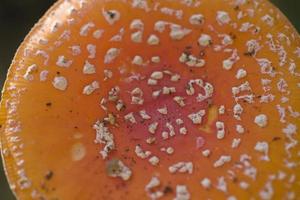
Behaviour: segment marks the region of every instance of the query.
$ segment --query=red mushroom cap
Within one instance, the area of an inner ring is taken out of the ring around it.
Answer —
[[[201,199],[300,199],[300,149],[299,144],[300,92],[300,40],[297,32],[283,15],[267,0],[172,0],[113,0],[107,1],[61,0],[54,5],[33,29],[20,47],[11,65],[3,92],[1,107],[1,149],[10,186],[19,199],[104,199],[174,199],[178,200]]]

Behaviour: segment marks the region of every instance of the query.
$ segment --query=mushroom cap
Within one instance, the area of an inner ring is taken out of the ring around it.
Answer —
[[[300,199],[300,151],[298,130],[300,113],[300,73],[297,67],[300,63],[300,42],[298,33],[280,11],[265,0],[254,1],[242,0],[162,1],[130,0],[95,1],[60,1],[56,3],[32,30],[18,50],[10,68],[3,91],[1,106],[1,150],[9,183],[18,199],[95,199],[188,199],[193,198],[210,199]]]

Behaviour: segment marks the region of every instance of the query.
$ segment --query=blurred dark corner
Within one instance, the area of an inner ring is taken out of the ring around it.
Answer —
[[[5,78],[7,69],[13,57],[15,52],[25,36],[29,32],[31,28],[34,24],[43,14],[56,0],[0,0],[0,88],[2,88],[3,82]],[[300,31],[300,0],[272,0],[285,14],[292,22],[296,28]],[[1,163],[0,161],[0,200],[13,200],[14,198],[11,193],[8,186]]]

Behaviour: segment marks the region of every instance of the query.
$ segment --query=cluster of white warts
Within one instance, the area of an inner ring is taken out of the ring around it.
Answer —
[[[163,21],[159,21],[155,23],[154,30],[160,33],[164,31],[168,25],[170,29],[170,37],[174,40],[180,40],[193,31],[179,25]],[[105,158],[108,152],[114,148],[113,136],[99,121],[96,129],[101,132],[98,132],[96,141],[106,145],[101,154]],[[237,96],[240,92],[251,92],[251,88],[248,81],[238,86],[232,88],[233,97],[236,102],[243,100],[249,103],[253,103],[253,94]],[[137,19],[130,24],[130,29],[136,31],[131,34],[131,42],[140,43],[143,41],[143,35],[144,25],[141,20]],[[189,67],[203,67],[205,64],[205,60],[198,58],[193,55],[182,53],[179,58],[180,62],[185,64]],[[231,56],[223,61],[223,69],[228,70],[232,70],[233,66],[240,59],[236,49],[224,49],[224,52],[232,52]],[[169,172],[174,173],[175,171],[192,173],[194,165],[190,162],[179,162],[169,167]],[[138,157],[144,159],[149,157],[149,162],[154,165],[159,164],[159,158],[153,155],[148,151],[143,151],[140,146],[136,146],[135,151]],[[117,23],[121,16],[119,12],[115,10],[111,10],[107,11],[103,9],[102,13],[106,21],[111,25]],[[258,141],[253,149],[259,152],[263,153],[262,160],[266,161],[270,160],[268,153],[269,149],[268,142],[264,141]],[[66,77],[60,75],[54,77],[52,83],[54,87],[59,90],[64,91],[68,88],[68,81]],[[121,54],[121,49],[115,48],[109,48],[104,58],[104,64],[110,64]],[[286,145],[287,151],[294,146],[292,136],[296,133],[297,127],[293,124],[289,123],[283,131],[292,142]],[[226,11],[217,11],[216,20],[220,26],[226,25],[231,23],[231,19]],[[270,62],[265,59],[257,59],[258,63],[261,67],[262,74],[266,74],[274,77],[275,73],[270,68]],[[189,199],[190,195],[185,185],[178,185],[176,188],[176,199]],[[89,96],[101,87],[98,81],[94,81],[84,87],[82,93]],[[268,124],[268,118],[266,114],[258,114],[253,121],[258,127],[265,128]],[[34,81],[34,75],[38,70],[38,66],[34,64],[28,67],[23,77],[28,81]],[[266,184],[265,188],[260,193],[261,199],[267,199],[272,196],[272,177]],[[213,50],[218,51],[234,42],[227,34],[219,35],[222,39],[222,45],[215,45]],[[202,25],[206,19],[201,13],[192,15],[189,19],[190,24],[197,26]],[[73,61],[68,59],[64,56],[59,56],[56,63],[57,67],[68,68],[72,66]],[[206,34],[202,34],[197,41],[199,45],[205,47],[210,46],[213,42],[210,35]],[[82,72],[87,75],[95,74],[97,69],[95,65],[86,60]],[[225,132],[225,127],[224,122],[216,121],[217,135],[218,140],[224,138]],[[200,124],[205,113],[202,111],[190,114],[189,117],[194,124]],[[261,48],[257,41],[252,40],[247,42],[248,51],[256,54]],[[164,72],[153,72],[148,82],[149,85],[156,85],[158,80],[162,79]],[[92,22],[83,25],[80,31],[81,36],[87,36],[96,25]],[[158,34],[151,34],[147,39],[147,44],[151,46],[160,45],[160,40]],[[233,109],[234,113],[233,117],[238,121],[242,118],[243,108],[238,102]],[[219,167],[232,160],[230,156],[223,155],[214,163],[214,167]],[[136,55],[132,60],[132,64],[142,66],[148,63],[140,55]],[[92,44],[88,44],[86,48],[89,53],[89,58],[92,59],[96,57],[96,46]],[[173,11],[172,9],[162,8],[161,12],[165,14],[174,15],[178,18],[181,16],[180,11]],[[272,28],[275,20],[269,15],[265,15],[260,19]],[[247,72],[243,67],[237,70],[235,77],[240,80],[247,76]],[[160,184],[159,180],[154,177],[146,187],[146,191],[150,191],[152,187],[156,187]],[[149,9],[147,5],[141,0],[135,0],[132,7],[136,8]],[[131,171],[121,161],[120,166],[123,166],[124,172],[127,176],[119,175],[125,180],[130,179]],[[226,191],[226,183],[223,177],[219,177],[217,188],[222,191]],[[277,104],[277,108],[280,114],[282,123],[286,123],[285,115],[286,109]],[[285,94],[287,85],[283,78],[278,84],[278,90]],[[265,103],[275,100],[271,93],[261,97],[261,103]],[[244,23],[239,30],[242,32],[248,31],[255,26],[249,23]],[[204,177],[200,184],[205,188],[211,188],[211,180]],[[73,56],[81,54],[81,46],[71,46]],[[49,73],[46,69],[40,72],[40,81],[46,81]],[[104,30],[98,29],[93,32],[93,37],[97,39],[101,38]],[[134,97],[132,103],[143,104],[141,91],[135,99]],[[272,81],[268,79],[263,79],[262,84],[265,92],[271,91],[266,86]],[[235,137],[232,143],[232,148],[237,148],[242,139]],[[242,125],[236,124],[237,133],[242,134],[246,131]],[[184,98],[180,97],[173,98],[180,106],[184,106]],[[300,114],[297,112],[293,111],[291,107],[287,107],[291,116],[297,118]],[[112,72],[104,69],[105,79],[112,78]],[[170,154],[174,152],[173,147],[168,147],[160,149]],[[149,125],[149,132],[153,133],[157,127],[156,123]],[[145,120],[151,118],[145,111],[141,111],[140,114]],[[151,62],[156,63],[160,63],[160,57],[152,56]],[[117,41],[122,39],[122,30],[120,34],[112,38],[112,41]],[[165,93],[177,92],[175,88],[165,88]],[[226,112],[225,106],[220,106],[219,112],[220,116]],[[160,114],[167,114],[167,108],[161,108],[157,110]],[[211,151],[207,149],[202,151],[203,156],[208,157]],[[129,114],[126,119],[135,124],[133,115]],[[180,75],[175,74],[170,78],[175,81],[180,79]],[[241,181],[240,186],[245,189],[248,187],[248,183]],[[156,193],[150,194],[158,198],[163,195],[160,191]],[[292,62],[289,71],[295,74]],[[282,102],[284,103],[288,101],[288,97],[283,97]],[[186,130],[183,126],[180,133],[186,134]],[[172,127],[169,123],[170,136],[172,136]],[[242,18],[244,13],[239,13],[237,18]],[[285,64],[285,58],[282,56],[281,64]],[[41,52],[38,54],[48,58],[45,53]],[[53,26],[53,31],[57,30],[57,26]],[[152,95],[159,95],[161,90]],[[282,48],[279,53],[284,56]],[[256,170],[249,167],[249,171]],[[251,16],[251,10],[247,15]],[[273,37],[269,35],[270,41]],[[273,48],[272,43],[268,44]],[[260,30],[256,27],[255,31]],[[238,1],[242,3],[245,1]]]

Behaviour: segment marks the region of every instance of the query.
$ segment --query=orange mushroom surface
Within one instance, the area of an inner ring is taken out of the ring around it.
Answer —
[[[289,199],[300,199],[300,149],[299,145],[300,107],[300,41],[298,33],[280,11],[265,0],[59,0],[47,13],[33,29],[20,47],[11,65],[3,92],[1,107],[1,150],[10,186],[18,199],[81,200],[111,200],[172,199],[177,200],[200,199]]]

